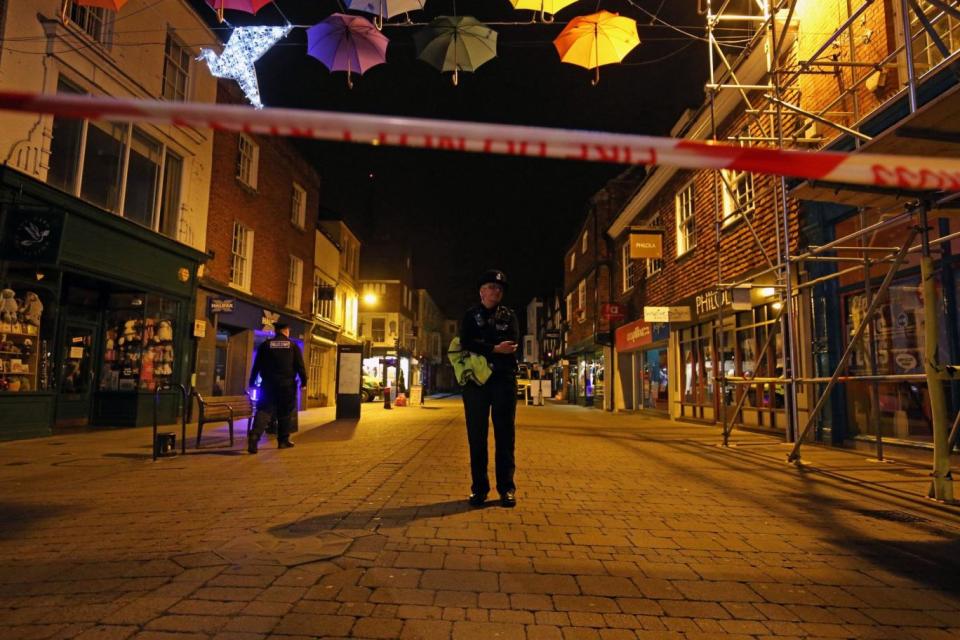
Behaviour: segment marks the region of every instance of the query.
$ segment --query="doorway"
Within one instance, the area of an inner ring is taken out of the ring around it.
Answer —
[[[95,357],[99,331],[98,323],[87,321],[70,319],[64,321],[61,333],[61,350],[62,356],[57,386],[56,427],[66,427],[87,426],[90,421],[92,398],[96,376]]]

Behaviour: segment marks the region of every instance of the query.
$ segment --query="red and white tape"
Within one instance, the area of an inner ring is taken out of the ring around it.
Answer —
[[[664,165],[687,169],[730,169],[832,182],[922,190],[960,191],[960,158],[935,158],[911,156],[781,150],[650,136],[450,121],[275,108],[257,110],[246,106],[188,103],[83,96],[0,92],[0,109],[97,120],[136,121],[263,134],[404,147],[629,164]]]

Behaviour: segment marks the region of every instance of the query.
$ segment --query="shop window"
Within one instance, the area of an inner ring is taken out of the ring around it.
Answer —
[[[639,262],[630,257],[630,244],[628,240],[621,247],[622,290],[622,291],[627,292],[635,286],[638,281],[638,272]]]
[[[113,34],[113,14],[106,9],[81,6],[71,0],[67,0],[68,4],[64,13],[68,16],[69,22],[74,24],[96,42],[107,48],[111,45]]]
[[[677,242],[677,255],[681,256],[696,247],[696,232],[694,210],[694,183],[690,182],[686,187],[676,194],[675,199],[676,232]]]
[[[309,385],[308,392],[308,397],[319,401],[321,393],[321,374],[324,355],[321,349],[316,348],[312,348],[309,355],[308,374]]]
[[[386,323],[385,318],[373,318],[371,326],[372,332],[372,340],[376,343],[382,343],[386,341]]]
[[[294,226],[301,229],[305,227],[307,199],[307,194],[304,188],[295,182],[292,184],[292,194],[291,221]]]
[[[171,33],[167,32],[165,44],[162,98],[173,101],[185,101],[187,97],[192,56],[186,46]]]
[[[240,222],[234,221],[231,253],[230,284],[238,288],[249,291],[251,284],[251,269],[254,234],[253,230]]]
[[[154,391],[158,385],[174,380],[176,357],[175,324],[180,305],[172,299],[140,293],[119,293],[110,295],[108,303],[103,344],[103,358],[99,386],[100,391]]]
[[[301,305],[302,291],[303,261],[298,257],[291,255],[289,259],[286,305],[289,308],[299,310]]]
[[[37,279],[35,269],[24,270],[10,269],[2,272],[0,291],[0,393],[21,393],[51,390],[54,384],[53,359],[54,320],[56,300],[56,273],[40,272],[45,281]]]
[[[238,155],[237,178],[241,183],[254,190],[257,189],[259,151],[259,146],[254,142],[252,138],[244,134],[240,134],[238,145]]]
[[[131,137],[123,212],[124,217],[149,228],[154,228],[154,208],[157,202],[162,152],[161,145],[147,136],[138,129],[134,128]]]

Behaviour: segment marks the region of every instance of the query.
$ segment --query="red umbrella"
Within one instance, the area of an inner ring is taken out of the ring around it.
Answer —
[[[274,0],[206,0],[208,5],[217,10],[219,16],[221,21],[223,20],[223,13],[224,9],[236,10],[248,13],[255,14],[267,4],[271,4]]]
[[[112,11],[118,11],[126,4],[128,0],[74,0],[74,4],[81,6],[85,6],[103,8]]]

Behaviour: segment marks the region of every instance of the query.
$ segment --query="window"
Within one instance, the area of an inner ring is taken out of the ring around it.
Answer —
[[[307,196],[305,189],[295,182],[293,184],[292,196],[291,219],[292,224],[301,229],[305,227]]]
[[[106,9],[79,6],[70,0],[67,14],[70,21],[83,31],[95,41],[108,48],[112,42],[113,28],[113,14]]]
[[[696,234],[694,210],[694,183],[691,182],[675,196],[676,224],[677,250],[677,256],[681,256],[696,247]]]
[[[126,184],[124,191],[123,216],[149,228],[154,228],[154,217],[160,183],[160,175],[163,147],[134,127],[130,142]]]
[[[251,285],[250,281],[254,231],[236,220],[233,227],[230,274],[230,284],[241,289],[249,291]]]
[[[578,288],[578,306],[577,310],[579,322],[584,322],[586,319],[586,280],[584,279],[580,281]]]
[[[588,244],[588,231],[585,230],[582,235],[581,242],[581,252],[585,254],[587,252]]]
[[[622,246],[621,252],[622,282],[622,291],[626,292],[633,288],[636,284],[638,279],[638,262],[634,260],[630,257],[630,241],[628,240]]]
[[[750,214],[755,208],[755,198],[753,174],[745,171],[727,170],[721,170],[721,178],[723,197],[723,224],[726,225],[738,220],[740,216]]]
[[[574,250],[570,255],[569,266],[570,272],[574,271],[576,258],[576,254]]]
[[[953,53],[960,49],[960,20],[957,15],[946,11],[927,0],[918,0],[917,5],[923,12],[932,25],[934,30],[948,50]],[[919,35],[912,42],[914,60],[917,76],[923,75],[941,63],[944,59],[940,49],[920,22],[915,11],[910,11],[912,33]],[[953,2],[953,7],[958,6]]]
[[[169,32],[166,37],[164,59],[162,97],[167,100],[184,102],[187,98],[191,59],[190,51]]]
[[[572,321],[574,315],[573,298],[573,294],[571,293],[566,296],[566,305],[567,317],[569,321]]]
[[[293,309],[299,309],[301,304],[302,292],[303,261],[298,257],[291,255],[289,261],[287,294],[286,301],[286,307]]]
[[[179,238],[179,216],[183,160],[141,129],[128,124],[56,118],[53,123],[47,179],[48,183],[103,209],[108,210],[170,237]],[[80,94],[80,90],[62,78],[58,82],[58,93]]]
[[[385,318],[372,318],[372,341],[378,343],[382,343],[386,341]]]
[[[257,188],[259,149],[258,145],[247,135],[241,134],[239,139],[237,180],[254,190]]]
[[[657,259],[647,258],[645,262],[647,275],[648,277],[659,273],[663,268],[663,259]],[[649,221],[648,225],[649,227],[658,229],[662,228],[662,220],[659,214]]]
[[[334,286],[324,281],[319,273],[315,271],[313,279],[312,311],[313,315],[325,318],[330,320],[334,320],[334,306],[335,290]]]

